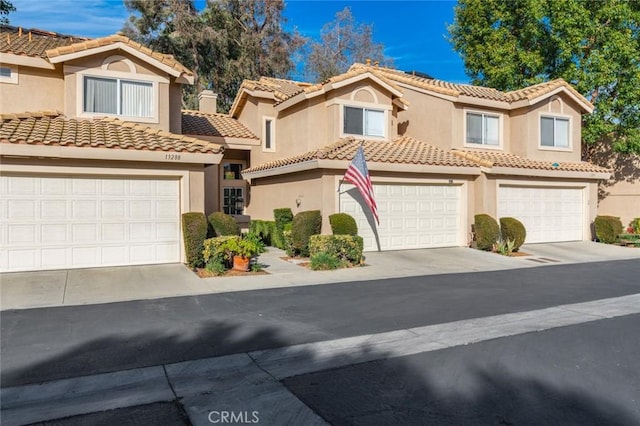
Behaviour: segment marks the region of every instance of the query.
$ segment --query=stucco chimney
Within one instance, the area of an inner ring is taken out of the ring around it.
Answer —
[[[199,112],[212,113],[217,113],[217,99],[218,95],[211,90],[204,90],[198,94],[199,108]]]

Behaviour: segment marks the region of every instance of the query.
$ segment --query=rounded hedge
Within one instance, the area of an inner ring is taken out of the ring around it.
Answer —
[[[240,235],[240,229],[237,223],[234,218],[230,215],[226,214],[222,212],[215,212],[208,216],[209,223],[211,226],[216,236],[225,236]]]
[[[190,212],[182,214],[182,225],[185,248],[185,252],[187,263],[191,268],[201,267],[204,263],[203,254],[203,244],[207,236],[207,220],[205,214],[200,212]]]
[[[285,240],[283,233],[285,229],[285,225],[291,223],[294,217],[291,208],[279,208],[273,210],[274,216],[275,228],[272,237],[272,244],[276,247],[282,249],[286,249],[286,245]]]
[[[329,220],[332,230],[332,235],[357,235],[357,225],[355,219],[347,213],[337,213],[329,216]]]
[[[292,231],[291,235],[293,248],[299,254],[304,257],[309,257],[309,240],[312,235],[321,234],[322,218],[320,210],[314,210],[312,211],[304,211],[299,213],[294,216],[292,224]]]
[[[503,241],[507,241],[511,240],[514,241],[514,247],[513,251],[517,252],[518,250],[524,243],[526,239],[526,228],[520,221],[515,218],[509,217],[499,218],[500,224],[501,233]]]
[[[611,244],[616,242],[623,229],[622,223],[619,217],[609,216],[596,216],[594,223],[595,233],[598,240],[604,243]]]
[[[492,249],[494,244],[500,239],[500,229],[496,220],[488,214],[479,214],[474,216],[474,229],[476,245],[478,249],[488,251]]]

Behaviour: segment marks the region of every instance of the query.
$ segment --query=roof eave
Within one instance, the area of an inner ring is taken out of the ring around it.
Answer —
[[[366,72],[344,80],[336,82],[330,82],[322,86],[321,89],[311,92],[301,92],[291,97],[276,105],[275,109],[279,112],[287,109],[305,100],[313,98],[324,94],[332,90],[347,86],[366,79],[370,79],[380,85],[387,90],[393,95],[399,98],[403,95],[401,91],[392,86],[381,78],[370,72]]]
[[[485,173],[490,174],[523,176],[544,177],[558,178],[575,179],[598,180],[605,180],[609,179],[611,174],[608,172],[582,171],[552,170],[527,168],[519,168],[499,166],[494,166],[485,170]]]
[[[3,141],[0,144],[0,155],[7,156],[37,157],[79,159],[90,160],[106,160],[129,161],[178,163],[193,164],[219,164],[222,159],[223,153],[206,153],[176,152],[178,159],[177,161],[175,156],[171,156],[171,160],[168,159],[166,151],[156,150],[116,149],[105,148],[83,147],[70,147],[55,145],[51,146],[41,145],[35,145],[12,143]]]
[[[122,50],[139,59],[150,64],[172,76],[177,78],[181,77],[184,73],[136,49],[120,41],[118,41],[111,44],[87,49],[76,52],[50,57],[49,61],[54,64],[60,63],[114,50]],[[56,49],[47,50],[47,56],[48,54]]]
[[[0,63],[36,68],[47,69],[55,69],[55,65],[51,63],[45,59],[36,56],[18,55],[6,52],[0,52]]]
[[[369,171],[412,173],[431,174],[464,175],[471,175],[476,176],[481,174],[481,168],[478,166],[464,166],[442,165],[372,162],[370,160],[367,164]],[[314,159],[308,161],[266,169],[247,173],[243,172],[243,177],[247,179],[254,179],[316,169],[346,170],[351,161],[346,160]]]
[[[515,109],[536,104],[543,100],[547,99],[561,92],[565,93],[570,97],[582,108],[584,112],[588,113],[592,113],[594,110],[594,106],[585,98],[581,96],[578,96],[566,87],[563,85],[547,93],[542,94],[531,98],[528,98],[517,101],[511,103],[511,108]]]

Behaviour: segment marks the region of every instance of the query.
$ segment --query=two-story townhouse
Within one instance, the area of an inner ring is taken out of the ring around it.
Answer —
[[[251,181],[247,204],[249,213],[256,218],[269,218],[274,207],[291,207],[294,211],[322,209],[326,231],[328,214],[345,211],[356,217],[367,250],[381,250],[465,245],[469,242],[473,215],[486,212],[495,217],[515,216],[526,224],[529,242],[587,240],[591,238],[590,224],[596,212],[598,180],[608,178],[608,170],[580,161],[580,115],[591,111],[592,105],[565,82],[558,80],[507,93],[487,88],[447,83],[390,69],[356,64],[348,72],[316,85],[264,78],[244,83],[230,113],[261,138],[261,146],[252,147],[250,168],[242,174]],[[340,181],[359,144],[364,147],[379,209],[380,225],[376,225],[355,188]]]
[[[228,116],[215,116],[216,131],[205,126],[202,137],[183,135],[183,125],[196,136],[200,121],[191,119],[195,113],[181,111],[181,84],[193,84],[194,74],[172,57],[149,49],[121,35],[90,39],[2,25],[0,39],[0,272],[176,262],[184,261],[180,214],[190,211],[205,211],[205,183],[208,167],[217,168],[223,159],[225,146],[251,143],[257,138]],[[210,105],[205,93],[202,102],[205,107]]]

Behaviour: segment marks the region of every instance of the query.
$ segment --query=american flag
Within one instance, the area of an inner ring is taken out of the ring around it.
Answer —
[[[377,205],[374,198],[374,193],[365,158],[362,146],[360,145],[344,176],[344,180],[355,185],[361,194],[364,200],[369,207],[379,226],[379,220],[377,212]]]

